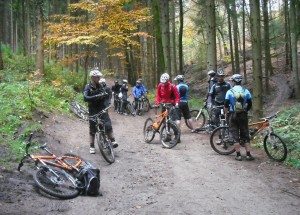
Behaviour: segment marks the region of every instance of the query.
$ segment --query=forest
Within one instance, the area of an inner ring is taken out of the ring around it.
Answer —
[[[14,134],[19,133],[25,121],[32,118],[33,112],[37,110],[52,109],[63,111],[66,107],[65,100],[80,96],[84,86],[88,81],[88,73],[93,68],[98,68],[108,77],[116,79],[127,79],[132,86],[138,78],[143,78],[145,85],[152,89],[156,86],[162,73],[167,72],[174,78],[177,74],[184,74],[192,68],[194,75],[206,74],[208,70],[230,69],[227,76],[237,73],[243,74],[245,83],[252,83],[253,107],[253,115],[257,119],[265,114],[264,99],[273,93],[270,78],[279,73],[289,76],[288,85],[290,92],[287,98],[295,102],[294,110],[289,110],[284,117],[278,121],[283,133],[290,130],[290,150],[294,150],[295,156],[290,162],[293,166],[299,166],[300,147],[297,138],[300,117],[297,113],[300,95],[299,58],[300,52],[298,46],[300,35],[300,1],[294,0],[124,0],[0,0],[0,79],[1,93],[0,100],[3,111],[0,116],[1,124],[2,142],[11,142],[17,149]],[[40,125],[28,123],[22,137],[31,130],[38,129]],[[274,66],[274,62],[281,66]],[[249,61],[251,66],[249,74]],[[206,76],[202,79],[206,82]]]

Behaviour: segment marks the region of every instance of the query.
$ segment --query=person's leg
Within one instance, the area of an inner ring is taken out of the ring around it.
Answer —
[[[118,145],[115,139],[112,126],[111,120],[108,113],[104,113],[106,114],[103,114],[101,118],[104,120],[105,124],[106,133],[108,137],[111,141],[114,148],[118,147]]]
[[[248,121],[248,117],[246,113],[241,113],[240,121],[240,134],[241,142],[245,143],[246,155],[246,160],[250,160],[248,161],[254,160],[254,158],[251,154],[250,152],[251,150],[250,139],[249,134]]]
[[[89,138],[90,148],[90,152],[91,154],[95,154],[95,147],[94,142],[95,138],[96,128],[95,122],[94,122],[90,120],[89,123]]]
[[[233,139],[235,143],[234,145],[236,153],[236,155],[235,159],[239,161],[243,160],[242,159],[240,151],[240,140],[239,131],[239,127],[236,120],[236,115],[233,113],[231,113],[229,119],[229,126],[230,140],[231,138]]]

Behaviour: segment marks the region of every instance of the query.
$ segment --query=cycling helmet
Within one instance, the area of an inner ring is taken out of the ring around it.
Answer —
[[[118,82],[118,80],[115,80],[114,83],[117,84]]]
[[[169,79],[170,77],[168,73],[165,73],[161,75],[160,80],[161,83],[166,83],[168,80],[169,82]]]
[[[213,76],[217,73],[213,70],[209,70],[207,74],[211,76]]]
[[[185,80],[184,79],[184,76],[183,75],[180,75],[176,76],[174,80],[181,81]]]
[[[124,78],[122,82],[124,83],[128,83],[129,82],[125,79]]]
[[[225,74],[223,70],[219,70],[218,72],[217,70],[217,76],[225,76]]]
[[[235,82],[240,83],[243,79],[242,75],[238,74],[235,74],[229,79]]]
[[[90,77],[100,77],[104,75],[99,71],[100,70],[95,69],[91,71],[90,72]]]
[[[141,82],[139,78],[136,82],[136,84],[139,84],[140,86]]]
[[[105,83],[107,81],[103,78],[102,77],[99,81],[99,83]]]

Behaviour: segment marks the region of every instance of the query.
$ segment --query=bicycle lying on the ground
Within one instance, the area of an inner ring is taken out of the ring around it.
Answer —
[[[263,143],[264,149],[269,158],[279,162],[281,162],[285,160],[287,156],[287,147],[283,139],[276,134],[271,124],[272,119],[276,118],[279,112],[269,117],[262,118],[260,122],[248,123],[249,129],[250,140],[255,139],[253,138],[262,132],[262,131],[266,131],[266,135],[264,136]],[[215,129],[212,133],[210,137],[210,143],[214,151],[218,153],[223,155],[227,155],[231,154],[235,152],[234,145],[234,140],[230,138],[229,131],[229,126],[222,126]],[[254,126],[256,128],[250,128]]]
[[[150,103],[148,99],[145,95],[142,95],[138,100],[137,105],[136,114],[141,116],[144,112],[148,112],[150,109]],[[133,100],[132,105],[134,108],[135,106],[135,100]]]
[[[84,120],[88,120],[88,116],[89,112],[85,107],[76,101],[71,101],[69,104],[69,110],[73,112],[75,115]]]
[[[31,134],[25,148],[26,153],[20,162],[18,168],[18,172],[23,165],[25,160],[29,159],[34,161],[37,170],[33,173],[33,178],[38,188],[42,190],[46,193],[52,196],[63,199],[67,199],[76,197],[79,193],[85,189],[86,185],[85,181],[78,180],[76,177],[80,172],[82,170],[88,166],[91,166],[91,164],[78,156],[71,154],[65,154],[61,156],[57,156],[51,152],[46,148],[46,143],[39,147],[46,151],[49,155],[34,155],[29,153],[29,149],[31,145],[31,141],[33,134]]]
[[[89,120],[91,120],[95,122],[96,124],[96,128],[95,141],[97,144],[102,155],[106,161],[110,164],[114,163],[115,159],[115,155],[111,141],[106,133],[105,128],[105,123],[103,119],[101,119],[102,115],[106,113],[111,106],[109,106],[98,113],[92,116],[89,116]]]
[[[161,104],[164,111],[160,114],[154,116],[154,121],[152,117],[145,120],[143,132],[144,134],[144,140],[146,143],[150,143],[154,138],[156,133],[160,133],[160,141],[164,148],[166,148],[170,149],[176,146],[178,142],[180,134],[180,132],[177,126],[174,122],[171,121],[170,116],[174,110],[175,109],[173,105],[168,103],[165,103]],[[151,107],[156,109],[160,106],[153,106]]]
[[[118,102],[120,106],[120,107],[117,112],[120,114],[129,115],[135,116],[136,114],[136,112],[135,112],[133,104],[129,101],[129,99],[131,95],[131,94],[126,98],[128,99],[124,100],[121,98],[120,97]]]

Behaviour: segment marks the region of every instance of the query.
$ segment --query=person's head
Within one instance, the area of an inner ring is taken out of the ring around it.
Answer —
[[[230,82],[231,80],[234,84],[235,85],[241,85],[242,79],[243,81],[243,76],[239,74],[235,74],[230,78]]]
[[[217,73],[213,70],[209,70],[207,74],[211,77],[214,77],[216,74]]]
[[[104,86],[106,86],[106,80],[104,78],[100,78],[99,83],[103,85]]]
[[[95,69],[94,69],[90,71],[90,75],[91,79],[94,84],[98,83],[101,77],[103,77],[103,75],[99,70]]]
[[[115,85],[118,85],[118,83],[119,85],[118,80],[116,80],[114,81]]]
[[[123,78],[122,83],[126,85],[128,84],[128,81],[125,79],[124,80]]]
[[[136,87],[138,87],[138,89],[141,85],[141,81],[138,79],[136,82]]]
[[[184,76],[183,75],[179,75],[177,76],[176,76],[174,80],[175,80],[179,82],[183,82],[184,80]]]
[[[222,83],[223,81],[224,83],[225,74],[223,70],[219,70],[219,72],[218,70],[216,75],[218,79],[218,81]]]
[[[162,74],[160,78],[160,82],[164,84],[168,82],[170,78],[169,74],[167,73],[163,73],[165,74]]]
[[[139,77],[138,82],[139,80],[142,85],[143,80],[144,79],[140,78]]]

